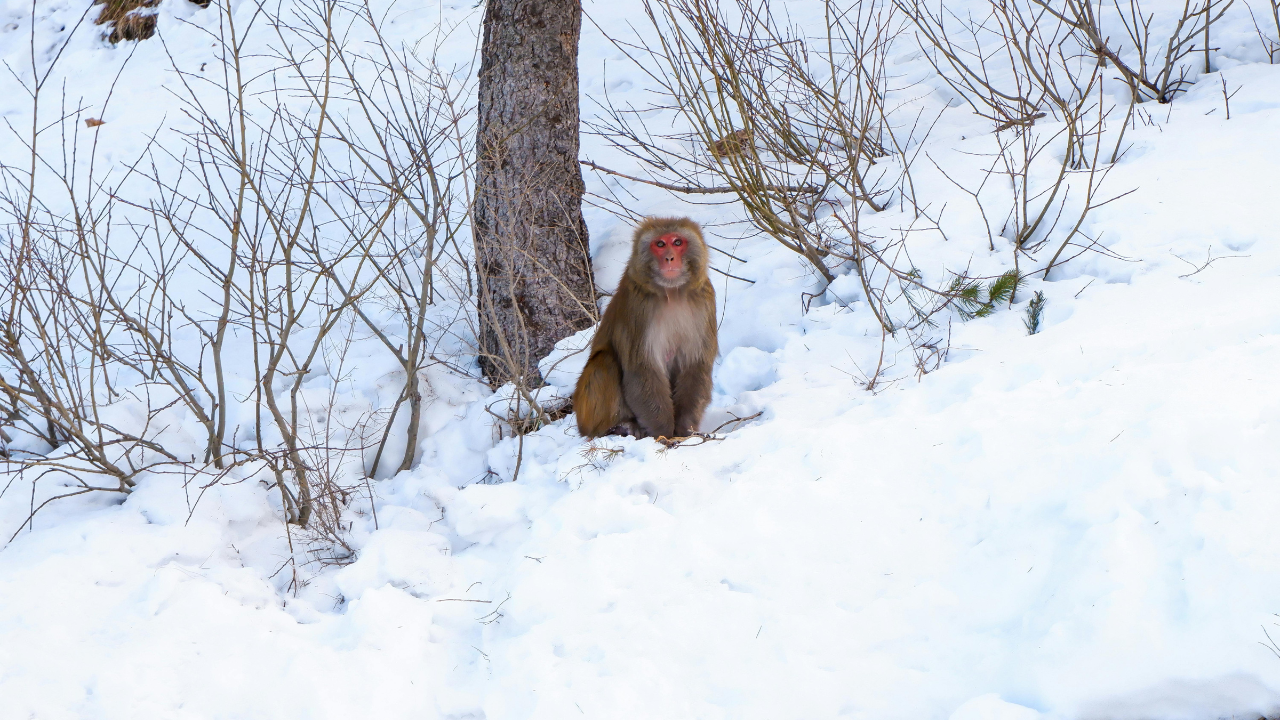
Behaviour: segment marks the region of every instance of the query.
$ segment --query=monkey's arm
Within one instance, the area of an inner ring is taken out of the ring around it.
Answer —
[[[670,384],[666,372],[651,362],[638,362],[623,371],[623,382],[624,400],[645,435],[653,437],[661,436],[672,437],[674,430],[674,418]]]
[[[673,397],[674,431],[677,436],[687,436],[698,431],[706,407],[709,403],[712,393],[712,368],[718,352],[717,328],[715,320],[715,309],[714,290],[707,283],[701,292],[694,293],[692,301],[703,310],[703,329],[697,344],[681,353],[679,364],[674,375],[672,393]]]
[[[686,366],[682,366],[677,372],[673,389],[673,404],[674,432],[676,436],[687,436],[698,431],[704,411],[711,398],[712,390],[712,367],[714,355],[700,359]]]

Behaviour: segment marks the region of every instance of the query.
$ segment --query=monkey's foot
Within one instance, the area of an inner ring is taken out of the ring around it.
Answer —
[[[606,435],[626,436],[633,437],[640,437],[637,429],[632,423],[624,422],[610,428]]]

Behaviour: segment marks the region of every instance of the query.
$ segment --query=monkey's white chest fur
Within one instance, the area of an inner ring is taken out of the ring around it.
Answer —
[[[646,335],[646,347],[651,357],[663,367],[671,368],[676,361],[684,358],[696,356],[702,341],[702,326],[705,320],[692,304],[683,299],[673,299],[660,303],[658,311],[650,325]]]

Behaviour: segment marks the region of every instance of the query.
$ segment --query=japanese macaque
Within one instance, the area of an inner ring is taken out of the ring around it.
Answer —
[[[595,334],[586,365],[577,383],[573,400],[580,434],[592,438],[613,433],[672,438],[690,435],[697,430],[711,395],[713,363],[718,351],[715,312],[715,293],[707,274],[708,252],[698,224],[686,218],[648,218],[636,228],[628,266]]]

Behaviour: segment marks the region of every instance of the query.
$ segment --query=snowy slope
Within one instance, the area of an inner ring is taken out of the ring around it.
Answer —
[[[747,261],[728,268],[755,285],[717,276],[723,317],[714,411],[763,415],[713,443],[667,450],[648,440],[612,438],[601,444],[618,452],[587,457],[569,418],[524,439],[517,482],[477,483],[487,472],[511,480],[518,442],[495,439],[483,385],[443,373],[431,376],[437,397],[416,468],[375,484],[375,517],[353,505],[349,535],[359,559],[345,567],[303,566],[304,587],[293,587],[278,498],[256,481],[215,485],[197,503],[174,477],[148,477],[125,501],[99,494],[53,504],[0,552],[0,718],[440,717],[445,718],[812,718],[1032,720],[1036,717],[1199,720],[1280,713],[1280,658],[1262,644],[1280,606],[1280,552],[1269,523],[1280,514],[1280,383],[1280,247],[1274,209],[1280,186],[1280,66],[1262,65],[1247,13],[1232,12],[1215,73],[1129,131],[1132,147],[1106,180],[1115,193],[1134,191],[1090,216],[1113,258],[1092,253],[1029,285],[1011,309],[949,327],[949,360],[921,377],[905,344],[888,344],[888,381],[871,393],[857,380],[877,365],[882,337],[865,305],[821,301],[804,313],[800,293],[819,287],[799,260],[768,238],[743,235],[732,206],[684,206],[656,188],[587,176],[592,192],[631,191],[636,212],[688,212],[710,224],[719,244]],[[174,123],[163,48],[141,42],[129,67],[144,78],[119,86],[104,117],[115,141],[104,162],[123,162],[152,129]],[[631,4],[587,2],[581,60],[585,115],[608,84],[616,99],[644,102],[645,80],[600,34],[624,29]],[[973,221],[919,249],[935,273],[971,264],[987,274],[1009,267],[1008,246],[991,253]],[[101,103],[101,89],[132,47],[106,47],[88,32],[72,41],[68,92]],[[197,8],[181,1],[161,5],[161,32],[181,63],[201,63]],[[404,36],[444,15],[464,24],[447,48],[462,62],[472,56],[479,13],[466,4],[405,12]],[[939,159],[981,147],[973,118],[959,106],[946,111],[929,141]],[[616,277],[627,224],[598,208],[588,218],[602,278]],[[27,49],[26,3],[8,5],[0,51],[16,67]],[[14,484],[0,500],[0,528],[11,533],[29,513],[30,487]],[[41,43],[81,10],[54,1],[41,6]],[[1042,332],[1027,337],[1022,312],[1036,289],[1048,298]],[[355,380],[352,393],[386,400],[379,369]],[[584,140],[584,157],[617,163],[599,139]],[[11,91],[0,113],[22,119],[22,99]],[[901,72],[927,75],[923,61],[904,52]],[[937,81],[921,106],[947,105]],[[1234,90],[1228,121],[1219,76]],[[21,153],[9,137],[0,148],[7,160]],[[921,173],[941,198],[947,183]]]

